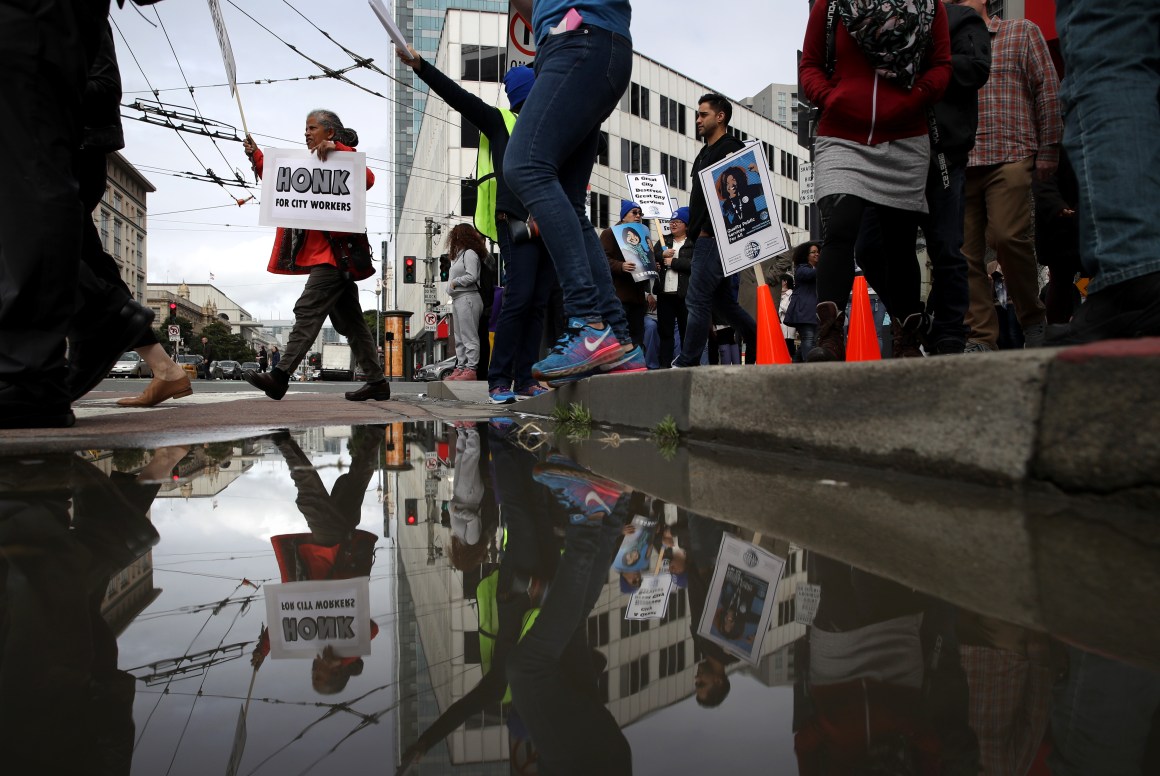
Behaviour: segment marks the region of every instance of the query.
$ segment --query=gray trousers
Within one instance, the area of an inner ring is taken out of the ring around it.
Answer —
[[[276,368],[292,375],[318,336],[324,321],[329,316],[336,331],[346,337],[355,358],[366,374],[368,381],[373,382],[384,378],[384,372],[379,361],[374,338],[363,317],[355,282],[345,278],[338,269],[330,265],[318,265],[311,269],[306,285],[294,308],[295,323],[288,339],[288,343]]]
[[[483,308],[482,298],[478,292],[471,291],[452,298],[453,321],[457,367],[475,369],[479,367],[480,348],[479,323]]]

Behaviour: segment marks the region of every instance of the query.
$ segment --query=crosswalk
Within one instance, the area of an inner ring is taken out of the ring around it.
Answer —
[[[262,393],[252,392],[204,392],[178,399],[172,399],[150,408],[117,406],[116,400],[121,397],[97,398],[85,398],[73,404],[73,410],[78,419],[113,415],[124,413],[138,413],[162,410],[189,408],[238,401],[246,401],[256,399],[267,399]]]

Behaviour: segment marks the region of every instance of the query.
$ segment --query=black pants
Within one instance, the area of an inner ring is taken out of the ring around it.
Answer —
[[[822,218],[823,243],[817,269],[818,303],[833,302],[843,311],[849,299],[854,278],[855,244],[859,249],[857,260],[869,284],[876,291],[892,318],[901,322],[908,316],[922,311],[920,296],[920,275],[915,247],[918,223],[922,214],[874,205],[858,197],[850,195],[829,195],[819,202]],[[860,240],[864,217],[869,208],[875,211],[879,234],[875,240],[872,235]]]
[[[660,341],[660,351],[659,356],[660,368],[670,368],[674,355],[674,321],[679,331],[682,341],[685,336],[687,320],[687,312],[683,298],[676,294],[668,293],[657,294],[657,322]]]
[[[74,166],[81,143],[81,102],[89,65],[100,40],[108,10],[108,0],[3,0],[0,4],[0,68],[5,83],[0,90],[0,145],[12,151],[5,163],[5,183],[0,188],[0,382],[35,383],[47,402],[67,400],[65,378],[65,337],[78,305],[77,288],[84,217]]]
[[[335,266],[325,264],[312,267],[305,287],[294,308],[295,324],[291,331],[278,368],[291,375],[306,356],[328,315],[337,332],[347,338],[353,355],[366,374],[367,380],[372,382],[382,379],[384,375],[373,336],[363,317],[355,281],[345,278]]]

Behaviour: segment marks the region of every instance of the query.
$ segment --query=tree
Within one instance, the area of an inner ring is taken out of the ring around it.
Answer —
[[[251,361],[256,360],[252,347],[239,335],[232,334],[228,325],[218,321],[213,321],[203,328],[200,336],[208,340],[207,345],[203,346],[199,338],[191,351],[205,356],[206,346],[214,360],[224,360]]]

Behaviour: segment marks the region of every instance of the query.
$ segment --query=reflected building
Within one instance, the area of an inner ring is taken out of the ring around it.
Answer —
[[[400,667],[399,750],[407,748],[444,711],[470,691],[483,677],[475,588],[494,565],[461,574],[443,557],[450,540],[450,529],[441,522],[440,502],[450,498],[454,471],[425,470],[426,457],[422,444],[412,444],[413,468],[397,477],[398,499],[418,510],[412,525],[407,509],[397,525]],[[607,657],[608,664],[599,682],[604,701],[621,728],[655,712],[693,696],[696,665],[700,658],[693,637],[696,627],[686,589],[674,589],[664,618],[654,621],[631,621],[624,619],[630,596],[621,592],[618,574],[609,569],[608,580],[587,621],[588,643]],[[498,773],[506,773],[509,741],[504,709],[498,704],[476,715],[425,755],[414,773],[489,773],[484,764],[503,764]],[[794,674],[784,658],[787,645],[805,633],[805,626],[794,622],[793,603],[797,584],[805,580],[803,550],[783,543],[773,551],[787,560],[786,571],[774,597],[780,618],[771,619],[771,631],[764,640],[758,667],[734,662],[727,671],[750,673],[769,686],[792,683]]]

